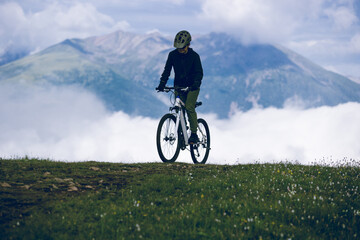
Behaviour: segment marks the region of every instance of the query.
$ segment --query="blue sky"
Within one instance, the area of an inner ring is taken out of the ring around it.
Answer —
[[[8,48],[23,48],[35,52],[68,38],[84,38],[90,36],[106,34],[118,30],[122,30],[141,33],[157,30],[164,34],[173,35],[181,29],[186,29],[195,34],[202,34],[214,31],[226,32],[236,36],[245,43],[251,43],[255,42],[279,44],[289,48],[297,52],[328,69],[338,72],[344,75],[360,78],[360,0],[220,0],[101,0],[65,0],[61,1],[53,0],[0,0],[0,55]]]

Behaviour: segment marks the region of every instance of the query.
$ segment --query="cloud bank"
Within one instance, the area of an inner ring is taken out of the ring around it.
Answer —
[[[0,158],[12,158],[25,156],[65,161],[86,161],[91,160],[100,161],[129,163],[136,162],[161,162],[156,151],[155,137],[158,119],[153,119],[130,116],[121,112],[112,113],[107,111],[102,103],[93,94],[74,87],[33,87],[2,85],[0,89]],[[215,115],[202,115],[209,123],[211,134],[211,149],[208,164],[236,164],[260,162],[275,162],[286,161],[307,164],[315,162],[328,163],[339,161],[360,161],[360,148],[359,144],[360,128],[360,103],[348,103],[334,107],[323,107],[305,110],[289,107],[282,109],[256,109],[246,112],[238,112],[229,119],[219,120]],[[192,163],[188,150],[181,153],[178,161]]]

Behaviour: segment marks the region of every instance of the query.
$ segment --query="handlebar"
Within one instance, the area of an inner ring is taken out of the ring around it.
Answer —
[[[189,91],[189,87],[184,87],[186,88],[182,87],[171,87],[165,86],[164,88],[164,92],[170,92],[172,90],[181,91],[185,92]],[[156,90],[159,92],[160,92],[159,88],[157,86]]]
[[[163,91],[167,93],[171,91],[174,93],[176,92],[172,91],[173,90],[186,92],[190,90],[190,88],[188,87],[171,87],[165,86],[163,90]],[[195,107],[195,108],[202,105],[202,102],[196,102]],[[161,92],[158,87],[154,88],[159,92]],[[175,100],[172,104],[174,105],[175,104]],[[173,109],[171,108],[170,108],[171,110]]]

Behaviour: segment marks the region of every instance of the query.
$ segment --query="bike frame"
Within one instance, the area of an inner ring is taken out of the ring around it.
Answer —
[[[176,118],[176,122],[175,129],[179,129],[180,125],[183,133],[185,144],[185,146],[188,146],[189,144],[188,142],[189,138],[186,127],[185,120],[185,114],[182,107],[185,107],[185,103],[181,100],[179,96],[176,96],[175,101],[174,107],[170,108],[170,110],[176,110],[176,113],[173,113]],[[198,129],[203,136],[204,134],[201,129],[202,128],[198,128]],[[177,130],[175,136],[177,140],[178,138],[178,132]]]
[[[186,106],[185,105],[178,95],[176,98],[174,106],[175,106],[174,109],[178,109],[176,113],[174,113],[174,114],[176,118],[176,122],[175,129],[179,129],[179,125],[181,126],[181,130],[182,130],[186,146],[189,145],[188,142],[189,137],[188,136],[186,128],[184,110],[183,112],[182,106]],[[175,136],[177,140],[178,138],[178,131],[176,131],[176,135]]]

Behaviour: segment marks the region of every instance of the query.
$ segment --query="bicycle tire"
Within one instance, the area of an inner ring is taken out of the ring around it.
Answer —
[[[172,162],[176,161],[180,151],[180,148],[179,139],[174,137],[177,135],[175,134],[177,130],[175,128],[176,122],[176,118],[174,115],[170,114],[165,114],[161,119],[158,125],[156,139],[158,153],[160,157],[160,159],[164,162]]]
[[[201,164],[205,164],[208,158],[210,150],[210,133],[209,128],[207,122],[203,119],[198,119],[198,130],[197,132],[200,142],[196,144],[191,144],[190,147],[191,156],[194,163],[196,164],[200,163]],[[204,133],[202,134],[199,129]]]

